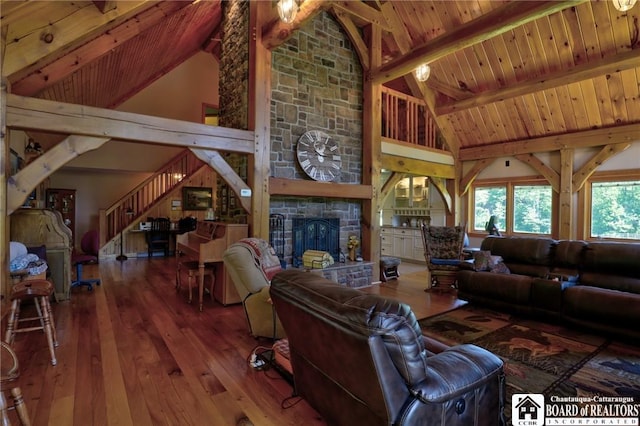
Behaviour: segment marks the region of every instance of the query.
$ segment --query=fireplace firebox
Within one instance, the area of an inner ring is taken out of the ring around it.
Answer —
[[[303,265],[303,255],[306,250],[318,250],[328,252],[333,258],[336,263],[340,261],[340,249],[339,245],[340,231],[340,218],[292,218],[292,242],[293,248],[292,263],[294,267],[299,267]]]

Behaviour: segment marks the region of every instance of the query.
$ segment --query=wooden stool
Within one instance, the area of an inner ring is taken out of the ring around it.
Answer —
[[[197,280],[199,275],[199,261],[185,261],[183,262],[178,262],[176,273],[176,291],[179,292],[181,288],[181,271],[183,268],[187,271],[188,281],[188,303],[192,303],[192,281],[193,279]],[[209,275],[211,284],[209,289],[212,300],[214,296],[213,294],[215,285],[215,264],[211,263],[207,263],[205,266],[205,278]],[[202,310],[202,306],[200,306],[200,310]]]
[[[397,269],[401,262],[399,258],[388,256],[382,256],[380,259],[380,273],[381,279],[384,283],[390,279],[395,279],[399,277],[398,269]]]
[[[13,286],[11,294],[12,303],[7,324],[7,328],[5,338],[5,342],[11,345],[17,333],[43,330],[46,336],[51,356],[51,362],[54,367],[57,363],[54,346],[58,346],[57,338],[54,321],[49,300],[54,291],[53,285],[48,280],[31,280],[21,282]],[[20,312],[21,302],[26,300],[33,300],[37,311],[37,316],[25,318],[20,318]],[[22,328],[18,327],[21,322],[35,322],[36,320],[40,324]]]
[[[19,420],[22,425],[29,425],[31,424],[25,404],[22,395],[21,390],[17,383],[20,374],[18,360],[15,353],[8,344],[4,342],[0,342],[0,349],[1,353],[0,364],[0,425],[11,424],[7,415],[8,410],[13,409],[15,410]],[[9,390],[14,403],[8,407],[4,392]]]

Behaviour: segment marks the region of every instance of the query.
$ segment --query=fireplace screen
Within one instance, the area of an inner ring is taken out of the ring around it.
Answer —
[[[340,218],[293,218],[292,232],[293,254],[292,262],[294,267],[300,267],[303,263],[303,255],[306,250],[317,250],[329,252],[336,263],[339,262],[340,252],[339,244],[340,228]]]

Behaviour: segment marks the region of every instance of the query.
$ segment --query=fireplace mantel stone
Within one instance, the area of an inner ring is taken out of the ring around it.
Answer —
[[[335,263],[325,268],[319,269],[310,269],[306,268],[307,271],[321,275],[326,278],[347,287],[355,288],[368,286],[372,284],[373,270],[373,262],[369,261],[347,261],[343,263]]]

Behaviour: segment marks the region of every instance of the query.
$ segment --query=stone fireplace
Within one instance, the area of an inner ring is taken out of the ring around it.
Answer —
[[[340,263],[340,218],[311,218],[297,217],[292,219],[292,243],[293,247],[292,260],[293,267],[299,267],[303,265],[303,255],[306,250],[316,250],[328,252],[332,257],[335,263]]]

